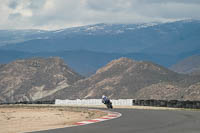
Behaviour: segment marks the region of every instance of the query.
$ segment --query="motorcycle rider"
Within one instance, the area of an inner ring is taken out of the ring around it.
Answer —
[[[104,95],[102,95],[102,103],[107,104],[109,103],[109,99]]]
[[[110,100],[111,99],[108,99],[104,94],[102,97],[102,103],[104,103],[107,107],[108,109],[112,109],[113,108],[112,103]]]

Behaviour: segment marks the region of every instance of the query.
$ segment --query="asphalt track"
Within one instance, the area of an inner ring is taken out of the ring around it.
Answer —
[[[51,130],[35,132],[33,133],[200,133],[200,112],[198,111],[182,111],[176,110],[178,111],[160,110],[145,110],[125,109],[113,109],[113,111],[118,112],[122,114],[122,116],[116,119],[106,121],[82,126],[64,128]]]

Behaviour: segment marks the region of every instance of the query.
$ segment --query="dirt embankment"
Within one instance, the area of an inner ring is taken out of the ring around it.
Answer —
[[[3,133],[18,133],[35,131],[51,129],[68,127],[69,126],[76,122],[91,119],[100,117],[104,115],[105,115],[105,113],[98,111],[92,111],[85,108],[69,107],[58,107],[52,106],[54,107],[46,106],[0,106],[0,132]]]

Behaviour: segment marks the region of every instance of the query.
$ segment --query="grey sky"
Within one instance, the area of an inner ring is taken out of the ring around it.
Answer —
[[[160,22],[173,21],[183,19],[200,19],[200,0],[0,0],[0,29],[29,29],[27,28],[48,29],[48,30],[68,27],[84,25],[98,23],[134,23],[153,22],[157,21]]]

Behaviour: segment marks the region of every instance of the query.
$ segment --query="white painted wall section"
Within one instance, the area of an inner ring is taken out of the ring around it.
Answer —
[[[102,100],[100,99],[81,99],[71,100],[65,99],[67,100],[62,100],[56,99],[55,102],[56,105],[103,105]],[[119,99],[117,100],[111,99],[111,101],[113,105],[126,106],[132,106],[133,102],[133,99]]]

